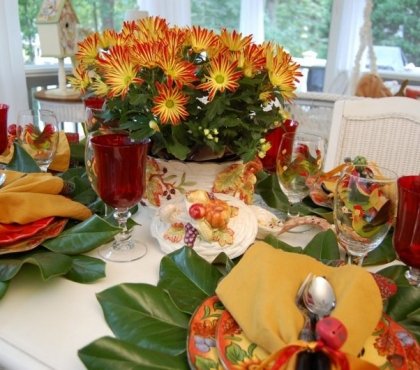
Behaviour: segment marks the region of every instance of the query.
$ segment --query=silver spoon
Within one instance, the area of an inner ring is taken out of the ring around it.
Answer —
[[[6,180],[6,173],[2,172],[1,174],[0,172],[0,187],[3,185]]]
[[[313,274],[309,273],[299,288],[296,296],[295,301],[296,305],[301,312],[304,317],[304,324],[302,329],[299,335],[299,339],[307,341],[311,341],[315,340],[315,335],[312,326],[311,319],[311,315],[308,309],[305,304],[304,299],[304,295],[310,284],[314,276]]]
[[[303,294],[303,301],[307,309],[316,316],[317,320],[329,315],[336,306],[336,297],[333,289],[331,285],[325,277],[319,276],[315,276],[307,286]]]

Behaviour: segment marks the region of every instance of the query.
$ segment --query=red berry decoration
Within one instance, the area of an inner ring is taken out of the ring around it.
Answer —
[[[345,342],[347,338],[348,333],[346,328],[343,323],[339,320],[333,317],[325,317],[317,322],[316,327],[316,331],[317,337],[329,347],[333,349],[338,350]]]

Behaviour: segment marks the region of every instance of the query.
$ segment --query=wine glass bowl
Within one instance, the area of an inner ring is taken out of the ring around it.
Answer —
[[[58,122],[54,112],[47,110],[41,109],[36,113],[31,110],[19,111],[18,116],[16,133],[17,141],[21,146],[34,160],[43,172],[47,171],[49,166],[53,160],[57,150],[59,137],[59,133]]]
[[[381,243],[389,231],[394,222],[396,206],[396,182],[397,176],[393,171],[373,165],[349,165],[337,183],[334,195],[334,205],[333,214],[338,243],[346,250],[349,258],[349,263],[363,264],[364,257]]]
[[[134,241],[127,227],[127,222],[131,215],[130,208],[136,205],[142,198],[145,188],[145,176],[148,141],[142,141],[131,139],[128,134],[118,131],[89,137],[93,149],[92,166],[92,173],[95,178],[93,183],[100,198],[108,205],[114,208],[114,217],[122,230],[116,237],[111,246],[105,245],[99,252],[102,257],[108,260],[118,262],[126,262],[135,260],[144,256],[147,250],[146,246]]]
[[[302,201],[310,192],[311,185],[320,174],[322,168],[325,150],[325,141],[322,137],[307,133],[287,133],[282,136],[277,155],[276,162],[276,171],[279,184],[281,189],[286,196],[292,206]],[[299,214],[293,214],[289,209],[289,217],[297,217]]]
[[[393,244],[396,252],[400,260],[406,264],[409,268],[405,275],[410,284],[415,286],[420,287],[420,176],[403,176],[399,178],[397,182],[398,188],[398,199],[397,216],[395,228],[393,236]]]

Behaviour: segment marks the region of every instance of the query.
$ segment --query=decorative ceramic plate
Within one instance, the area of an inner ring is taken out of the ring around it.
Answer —
[[[34,235],[40,231],[45,228],[53,222],[54,218],[53,216],[49,217],[46,217],[30,223],[22,225],[14,223],[12,224],[0,224],[0,247],[4,245],[8,245],[29,237]]]
[[[219,369],[232,370],[249,369],[251,365],[260,365],[268,356],[267,352],[250,341],[229,312],[223,308],[222,304],[218,299],[216,295],[205,300],[192,317],[190,324],[187,349],[190,365],[193,369],[206,368]],[[415,338],[404,328],[384,314],[371,337],[367,339],[360,358],[373,364],[382,369],[407,370],[415,368],[420,354],[420,348]],[[205,367],[204,364],[212,364],[212,367]]]
[[[46,227],[36,233],[36,234],[12,244],[4,245],[0,245],[0,255],[11,253],[23,252],[31,250],[37,247],[43,242],[48,239],[53,238],[60,234],[63,230],[68,220],[64,218],[56,219]]]
[[[228,228],[233,231],[233,243],[222,246],[216,242],[205,241],[198,236],[194,244],[193,248],[198,254],[209,262],[212,262],[217,255],[223,252],[231,259],[239,256],[244,253],[249,246],[255,241],[258,230],[258,224],[257,219],[252,209],[240,200],[232,196],[217,193],[215,198],[226,201],[229,205],[238,208],[238,214],[230,218],[228,224]],[[168,236],[168,230],[172,227],[170,223],[163,221],[163,212],[167,212],[172,207],[176,220],[181,226],[187,223],[192,223],[194,226],[194,221],[189,215],[184,196],[173,199],[157,210],[151,224],[150,230],[153,237],[156,238],[162,250],[166,253],[172,252],[182,247],[186,244],[183,238],[177,238],[181,240],[171,240]],[[179,233],[184,232],[183,226]]]
[[[189,364],[192,369],[207,369],[224,370],[219,360],[216,348],[216,344],[215,335],[217,322],[223,310],[223,306],[217,297],[218,296],[212,296],[204,301],[196,310],[194,314],[192,315],[189,326],[189,332],[187,340],[187,351]]]

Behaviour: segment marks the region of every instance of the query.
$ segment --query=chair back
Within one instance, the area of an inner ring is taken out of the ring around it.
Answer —
[[[344,100],[339,100],[335,102],[333,111],[331,128],[329,137],[324,169],[329,170],[343,162],[345,158],[361,155],[381,166],[388,168],[396,172],[398,176],[414,174],[420,174],[420,100],[404,97],[386,97],[384,98],[368,98]]]

